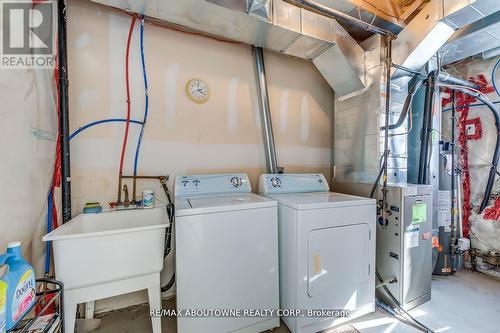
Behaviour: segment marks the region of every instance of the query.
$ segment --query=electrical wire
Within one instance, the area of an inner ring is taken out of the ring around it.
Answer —
[[[472,151],[468,149],[463,147],[459,147],[462,151],[466,152],[473,157],[487,164],[487,166],[492,166],[494,165],[490,162],[484,159],[473,153],[472,152]],[[441,132],[435,129],[432,130],[435,131],[439,134],[444,138],[449,141],[450,141],[450,138],[445,135]],[[499,177],[500,175],[500,173],[497,169],[496,173]]]
[[[144,80],[145,98],[145,105],[144,116],[140,132],[138,139],[137,144],[134,161],[134,166],[133,173],[135,177],[137,174],[139,153],[142,141],[146,124],[148,113],[149,106],[148,85],[147,73],[146,69],[144,51],[144,15],[141,20],[140,33],[140,41],[141,57],[143,76]]]
[[[122,147],[120,161],[120,166],[119,170],[120,180],[123,173],[124,160],[127,143],[128,137],[131,110],[130,95],[129,69],[129,63],[130,45],[133,32],[135,25],[136,20],[136,16],[133,16],[130,27],[127,40],[126,53],[125,65],[126,87],[126,93],[127,113],[125,130]],[[120,191],[122,189],[117,189]]]
[[[491,162],[484,159],[473,153],[469,149],[462,147],[459,146],[459,149],[466,152],[470,155],[479,160],[485,163],[489,166],[493,166],[493,164]],[[451,141],[451,139],[440,131],[436,129],[432,129],[432,131],[434,131],[444,138],[448,141]]]
[[[478,237],[476,233],[475,233],[470,230],[469,229],[469,233],[473,235],[479,242],[488,247],[492,250],[495,250],[496,248],[496,247],[482,240]]]
[[[119,118],[112,118],[110,119],[106,119],[95,121],[80,127],[76,130],[69,136],[69,140],[71,140],[78,135],[78,134],[87,129],[94,126],[105,123],[118,122],[127,122],[127,119]],[[130,119],[129,122],[135,124],[142,125],[142,122],[137,120]]]

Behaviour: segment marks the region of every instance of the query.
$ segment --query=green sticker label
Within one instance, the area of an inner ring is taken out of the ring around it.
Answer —
[[[432,133],[432,143],[436,143],[438,140],[438,132],[434,131]]]
[[[426,222],[426,203],[414,203],[412,207],[412,223],[415,224],[422,223]]]

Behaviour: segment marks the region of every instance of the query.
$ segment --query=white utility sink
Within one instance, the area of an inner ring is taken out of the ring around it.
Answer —
[[[64,283],[65,332],[74,333],[76,310],[77,304],[96,300],[144,289],[148,289],[150,309],[161,309],[160,273],[164,262],[165,229],[169,224],[165,206],[152,209],[144,209],[109,211],[98,214],[82,214],[43,237],[43,241],[52,241],[53,245],[56,278]],[[153,333],[161,333],[161,317],[152,317]]]

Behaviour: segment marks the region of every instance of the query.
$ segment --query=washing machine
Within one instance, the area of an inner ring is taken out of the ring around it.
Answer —
[[[278,201],[280,280],[280,309],[302,309],[298,316],[283,316],[282,319],[292,333],[318,332],[374,311],[375,289],[375,269],[376,201],[371,199],[330,192],[327,181],[322,174],[265,174],[260,177],[259,188],[260,193]]]
[[[237,332],[242,333],[255,333],[274,328],[279,326],[279,318],[276,313],[245,313],[257,309],[278,309],[279,303],[277,202],[272,199],[251,193],[251,186],[247,174],[217,174],[213,175],[188,175],[176,177],[175,186],[176,260],[177,309],[185,315],[177,317],[177,332],[182,333],[204,332],[209,333]],[[192,316],[185,316],[188,310]]]

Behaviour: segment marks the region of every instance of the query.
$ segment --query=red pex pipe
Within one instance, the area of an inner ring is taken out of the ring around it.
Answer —
[[[131,39],[136,20],[136,16],[133,16],[129,30],[126,51],[126,63],[125,67],[126,73],[125,71],[126,77],[126,93],[127,113],[125,131],[122,147],[120,162],[120,179],[123,173],[124,158],[127,144],[130,121],[131,108],[130,99],[129,71],[129,55]]]

